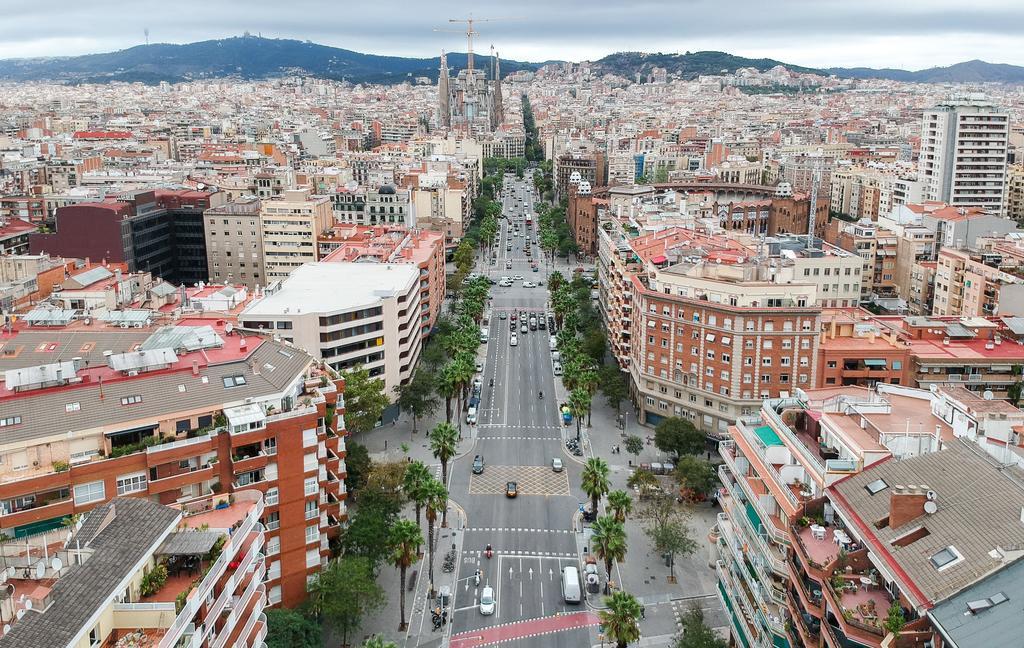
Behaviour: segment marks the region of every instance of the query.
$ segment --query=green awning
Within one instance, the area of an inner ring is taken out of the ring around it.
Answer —
[[[865,359],[864,364],[870,367],[886,367],[886,360],[882,359]]]
[[[726,591],[723,583],[719,580],[718,585],[720,594],[730,614],[731,619],[744,648],[749,648],[749,643],[746,637],[743,626],[738,617],[731,600]]]
[[[776,432],[768,425],[758,427],[754,431],[755,433],[764,445],[769,447],[774,446],[781,446],[783,443]]]
[[[60,516],[44,520],[41,520],[14,528],[14,538],[21,538],[34,535],[55,529],[61,527],[64,517]]]
[[[776,648],[791,648],[789,642],[787,638],[778,636],[773,634],[773,646]]]
[[[749,520],[752,524],[755,531],[760,534],[765,527],[760,517],[750,502],[746,502],[746,513]]]

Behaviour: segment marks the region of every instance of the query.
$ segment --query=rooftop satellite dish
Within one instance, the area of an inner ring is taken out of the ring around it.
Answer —
[[[59,573],[62,568],[63,568],[63,564],[62,560],[58,557],[54,557],[51,562],[51,568],[55,571]]]
[[[44,578],[46,569],[46,565],[44,561],[39,561],[35,566],[34,570],[35,576],[34,574],[35,579],[40,580]]]
[[[24,603],[25,610],[32,610],[33,608],[33,604],[31,599],[26,599]]]
[[[925,502],[924,509],[925,513],[930,514],[934,514],[937,510],[937,505],[935,501],[931,500]]]
[[[229,335],[232,333],[233,329],[233,324],[229,322],[225,326],[225,332]]]
[[[204,190],[206,185],[203,183],[197,183],[196,187],[197,189],[198,190]]]
[[[10,632],[11,626],[8,624],[4,624],[3,629],[3,634],[7,635],[6,634]]]
[[[994,396],[993,392],[991,390],[987,390],[983,392],[983,398],[986,400],[993,400]]]
[[[16,614],[17,619],[20,620],[24,617],[25,611],[24,609],[19,609]]]

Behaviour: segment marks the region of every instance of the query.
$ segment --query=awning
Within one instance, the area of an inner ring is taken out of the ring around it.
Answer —
[[[765,446],[781,446],[783,443],[776,432],[768,425],[758,427],[754,431],[755,433]]]
[[[211,550],[223,533],[219,531],[201,531],[191,530],[189,531],[172,533],[155,553],[159,555],[205,555]]]
[[[886,360],[882,359],[865,359],[864,362],[865,365],[871,367],[886,367]]]
[[[651,261],[652,263],[657,264],[665,263],[668,259],[663,255],[659,255],[657,256],[652,258]]]
[[[266,416],[261,406],[256,404],[247,404],[241,406],[230,408],[225,408],[224,413],[230,426],[234,427],[241,426],[247,426],[252,423],[265,421]]]

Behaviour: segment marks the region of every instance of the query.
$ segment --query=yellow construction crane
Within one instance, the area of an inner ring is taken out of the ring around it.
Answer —
[[[494,18],[486,19],[474,18],[471,13],[467,19],[449,19],[448,23],[466,23],[466,29],[464,32],[460,30],[434,29],[435,32],[454,33],[464,33],[467,38],[467,70],[474,70],[473,47],[473,37],[478,34],[473,27],[475,23],[484,22],[492,22],[514,20],[518,20],[521,18]]]

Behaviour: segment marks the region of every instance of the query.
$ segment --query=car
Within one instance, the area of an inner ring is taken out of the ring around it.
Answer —
[[[475,363],[475,369],[478,373],[482,373],[484,368],[483,363],[479,361]]]
[[[475,455],[472,465],[472,474],[481,474],[484,470],[484,463],[482,455],[477,454],[479,455]]]
[[[544,330],[547,328],[547,324],[543,318],[540,318],[538,322],[538,326],[540,330]]]
[[[536,283],[529,281],[523,281],[522,287],[526,288],[530,288],[537,287],[537,283]]]
[[[480,614],[487,616],[494,614],[496,604],[494,596],[494,589],[490,586],[485,586],[482,591],[479,606]]]
[[[482,386],[482,379],[478,376],[473,379],[472,386],[474,390],[475,391],[481,388]]]
[[[512,262],[510,261],[506,261],[506,266],[505,264],[506,269],[511,269],[512,267]]]
[[[520,332],[525,334],[528,330],[528,325],[524,322],[522,322],[520,326]]]
[[[532,271],[535,272],[539,272],[539,267],[535,264],[533,265],[532,266]]]
[[[513,275],[512,279],[515,281],[520,281],[524,280],[524,277],[521,275],[515,274],[517,275]]]
[[[562,366],[560,362],[555,361],[553,364],[553,372],[555,376],[560,376],[563,372]]]
[[[512,335],[509,342],[510,346],[517,346],[518,344],[518,340],[516,335]]]
[[[517,312],[513,311],[511,315],[511,321],[516,323],[518,316]]]
[[[518,493],[517,482],[509,481],[506,485],[506,489],[505,491],[506,497],[513,498],[517,497]]]
[[[505,311],[501,311],[499,315],[499,318],[502,320],[506,320],[508,316],[506,312]]]
[[[562,459],[556,457],[552,459],[551,464],[553,472],[562,472],[564,467],[563,464]]]

